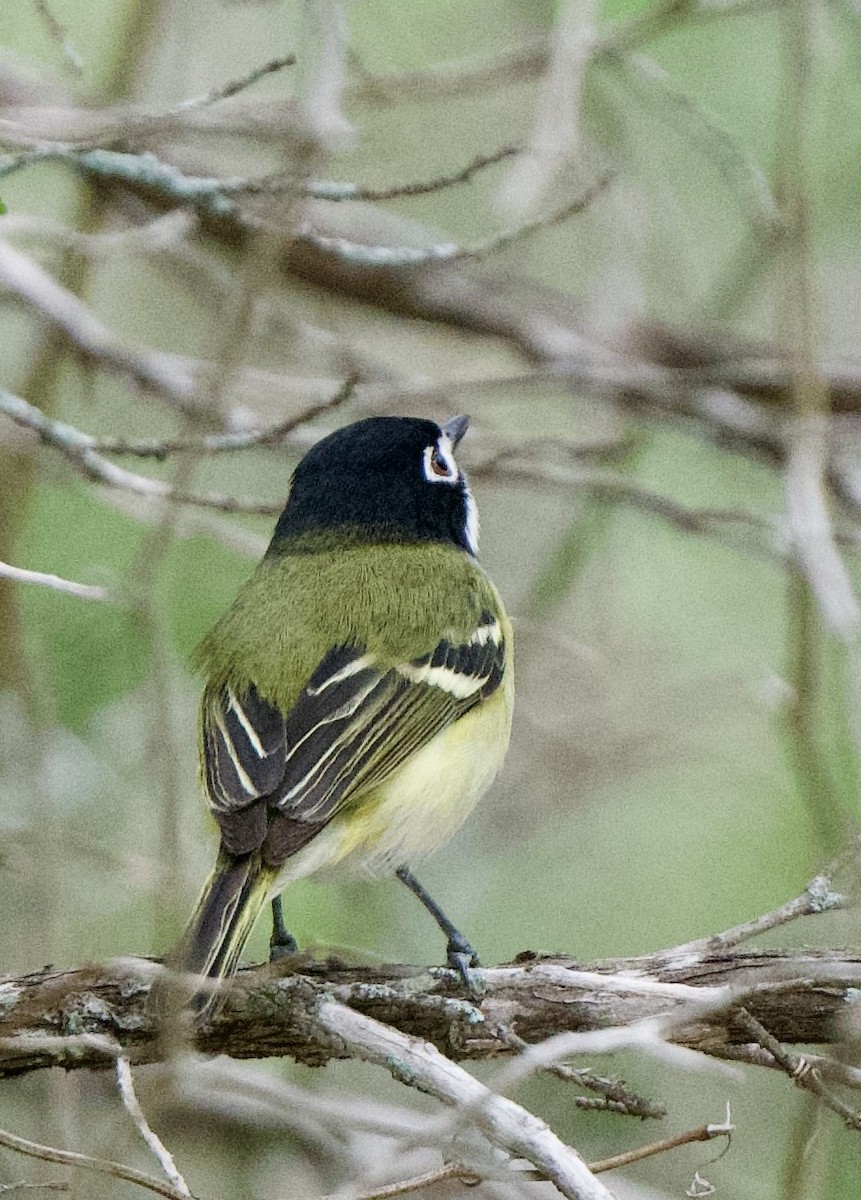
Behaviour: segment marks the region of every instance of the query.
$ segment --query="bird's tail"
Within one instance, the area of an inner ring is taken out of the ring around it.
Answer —
[[[162,986],[153,989],[151,1004],[162,1018],[181,1009],[191,1009],[199,1021],[215,1016],[222,1002],[217,982],[233,974],[244,945],[277,877],[278,869],[262,865],[259,852],[235,858],[221,850],[212,873],[207,881],[180,942],[164,961],[169,972]],[[196,988],[188,976],[205,976],[208,982]]]

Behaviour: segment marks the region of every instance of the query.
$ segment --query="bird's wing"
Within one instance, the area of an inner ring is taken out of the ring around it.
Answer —
[[[238,695],[228,687],[205,695],[202,716],[204,778],[210,804],[220,826],[225,847],[233,853],[246,853],[267,841],[267,857],[281,861],[308,842],[353,795],[376,788],[415,751],[497,689],[503,676],[506,650],[501,623],[486,610],[470,635],[462,641],[441,640],[430,655],[393,666],[380,664],[360,646],[338,646],[324,656],[289,712],[283,715],[251,686]]]

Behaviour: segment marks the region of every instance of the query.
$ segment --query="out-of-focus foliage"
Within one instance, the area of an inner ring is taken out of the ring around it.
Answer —
[[[505,473],[477,477],[484,561],[514,613],[518,640],[518,711],[509,765],[464,831],[423,869],[422,878],[492,964],[527,948],[591,957],[638,953],[720,930],[795,895],[832,850],[794,765],[801,753],[787,720],[799,616],[777,532],[753,542],[687,532],[645,510],[576,487]],[[113,588],[123,603],[98,605],[32,586],[3,585],[0,723],[0,968],[10,973],[119,955],[164,953],[181,928],[216,851],[195,780],[197,682],[186,668],[191,648],[233,596],[267,538],[272,519],[159,506],[86,481],[63,459],[0,416],[0,555],[19,565]],[[62,239],[16,240],[75,291],[124,344],[215,362],[188,420],[118,376],[84,363],[11,296],[3,306],[0,386],[95,436],[160,437],[279,421],[338,385],[357,362],[363,380],[393,389],[390,411],[474,414],[473,455],[496,438],[516,461],[517,439],[610,444],[605,462],[635,485],[689,508],[749,514],[780,527],[783,479],[770,461],[709,441],[698,423],[656,421],[619,401],[542,380],[523,388],[506,380],[527,370],[516,344],[485,332],[397,315],[277,271],[264,239],[244,255],[201,234],[158,254],[118,245],[93,256],[62,252]],[[482,263],[481,271],[534,280],[578,301],[582,329],[608,345],[640,317],[683,324],[719,321],[731,333],[780,342],[792,299],[773,248],[785,131],[787,6],[753,1],[731,16],[710,5],[690,20],[685,5],[627,61],[607,52],[582,81],[579,150],[547,187],[545,208],[561,207],[607,166],[613,181],[589,211],[515,241]],[[294,50],[301,62],[249,89],[241,103],[308,95],[320,21],[334,20],[335,5],[55,1],[53,9],[85,64],[76,76],[33,5],[22,0],[0,12],[3,70],[29,75],[29,105],[128,101],[159,112]],[[558,30],[554,4],[367,0],[348,6],[351,148],[323,152],[314,169],[376,187],[432,179],[530,136],[545,74],[429,99],[417,89],[388,104],[374,99],[373,78],[511,49]],[[688,1074],[634,1059],[593,1066],[669,1103],[668,1132],[721,1118],[729,1094],[737,1130],[730,1154],[712,1166],[696,1148],[636,1169],[618,1196],[682,1195],[696,1167],[736,1200],[856,1196],[858,1149],[836,1121],[822,1121],[801,1193],[787,1180],[792,1148],[808,1128],[800,1103],[779,1076]],[[392,1152],[389,1140],[358,1137],[346,1161],[282,1098],[252,1112],[201,1085],[192,1104],[142,1069],[141,1096],[198,1196],[312,1196],[357,1183]],[[814,331],[822,358],[854,351],[861,312],[859,24],[850,6],[815,6],[804,138],[821,318]],[[299,942],[402,961],[439,961],[439,933],[395,881],[342,886],[296,885],[284,903]],[[0,1090],[0,1125],[114,1158],[147,1162],[107,1080],[75,1077],[6,1082]],[[858,700],[851,660],[812,615],[814,742],[846,821],[856,818]],[[61,164],[43,164],[0,180],[8,220],[35,214],[87,232],[114,232],[155,213],[129,195],[115,208]],[[283,499],[296,447],[117,462],[188,491]],[[387,202],[384,208],[470,246],[514,223],[498,199],[515,159],[446,189]],[[521,1097],[592,1160],[646,1140],[642,1127],[576,1111],[560,1081],[533,1080]],[[191,140],[187,158],[223,176],[278,169],[290,154],[249,135]],[[332,1089],[404,1104],[394,1084],[352,1064],[313,1073],[268,1061],[259,1075],[298,1082],[312,1098]],[[601,37],[658,10],[658,4],[610,3],[594,17]],[[296,386],[236,387],[240,367],[261,368]],[[137,1194],[131,1186],[86,1179],[72,1185],[86,1196]],[[852,940],[852,926],[829,916],[816,929],[826,941]],[[415,1151],[391,1161],[392,1179],[429,1164]],[[24,1167],[4,1154],[0,1183],[24,1177]],[[257,928],[248,954],[265,958],[267,929]],[[316,430],[365,411],[348,405]],[[432,402],[396,390],[436,388]],[[852,454],[852,417],[839,430]]]

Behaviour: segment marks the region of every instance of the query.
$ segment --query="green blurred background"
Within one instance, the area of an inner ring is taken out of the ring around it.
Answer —
[[[567,487],[506,477],[504,468],[476,478],[484,562],[507,600],[518,634],[518,705],[510,759],[496,787],[460,834],[420,874],[491,964],[527,948],[592,958],[648,952],[743,921],[797,893],[836,848],[798,778],[786,713],[787,675],[797,647],[798,584],[764,545],[687,534],[650,514]],[[167,950],[183,925],[213,858],[215,842],[196,784],[195,727],[198,686],[186,665],[195,642],[228,604],[266,540],[273,521],[180,509],[165,514],[130,496],[97,488],[0,417],[3,548],[15,564],[117,589],[123,604],[94,604],[34,587],[4,586],[0,746],[0,964],[5,973]],[[786,286],[767,251],[770,215],[757,170],[778,187],[789,7],[751,3],[732,16],[684,23],[639,48],[663,73],[602,58],[584,79],[581,150],[550,190],[557,204],[607,161],[615,182],[589,212],[516,242],[484,262],[482,270],[531,279],[578,299],[585,327],[608,339],[636,318],[708,323],[771,340],[785,329]],[[123,343],[216,361],[242,296],[253,300],[240,361],[298,380],[296,388],[221,399],[234,420],[274,421],[303,406],[302,384],[342,380],[344,345],[386,386],[451,386],[431,415],[474,414],[473,447],[549,436],[569,447],[622,434],[613,469],[685,506],[780,517],[783,481],[772,465],[706,441],[696,424],[670,424],[549,382],[524,389],[505,381],[527,369],[517,349],[500,338],[393,315],[263,270],[201,237],[185,253],[145,255],[126,247],[64,260],[58,239],[25,243],[47,270],[64,274]],[[735,1200],[858,1196],[858,1140],[827,1113],[817,1121],[784,1078],[743,1070],[681,1071],[628,1055],[591,1064],[669,1106],[661,1128],[578,1112],[559,1081],[535,1080],[517,1094],[591,1160],[722,1116],[727,1099],[737,1128],[730,1153],[710,1167],[711,1147],[682,1151],[607,1181],[619,1196],[681,1196],[696,1167]],[[285,3],[53,3],[85,65],[80,77],[69,69],[33,3],[2,6],[3,59],[32,80],[34,103],[131,100],[157,111],[230,80],[273,56],[315,45],[312,8]],[[812,71],[805,132],[824,355],[852,354],[861,304],[859,23],[852,6],[811,6]],[[333,1191],[347,1181],[286,1105],[278,1118],[216,1108],[212,1096],[181,1103],[158,1071],[139,1070],[140,1093],[198,1196],[294,1197]],[[432,178],[531,133],[541,76],[462,96],[347,102],[355,147],[325,161],[329,175],[379,185]],[[365,0],[347,6],[352,77],[384,75],[515,47],[554,29],[556,5],[532,2]],[[2,312],[1,385],[92,434],[165,437],[188,427],[165,406],[110,375],[87,369],[28,312],[8,298]],[[394,881],[338,887],[297,884],[284,901],[299,943],[393,961],[438,962],[439,932]],[[150,1167],[107,1081],[82,1074],[7,1082],[0,1089],[0,1123],[19,1133]],[[841,814],[855,820],[857,799],[851,664],[814,615],[805,626],[814,658],[814,736]],[[122,460],[124,466],[189,487],[280,500],[298,454],[285,448],[166,463]],[[8,215],[37,214],[76,228],[122,230],[138,213],[109,211],[60,165],[39,165],[1,182]],[[496,199],[507,163],[459,187],[386,203],[386,208],[470,245],[505,225]],[[258,1073],[306,1089],[435,1111],[373,1072],[345,1063],[314,1073],[267,1060]],[[854,916],[829,916],[772,937],[771,944],[853,942]],[[222,175],[267,168],[273,150],[235,138],[210,169]],[[244,98],[272,100],[304,87],[302,68],[266,79]],[[597,15],[602,32],[650,11],[646,4],[610,2]],[[392,1179],[416,1164],[368,1135],[356,1162],[392,1155]],[[75,1177],[71,1189],[83,1196],[133,1196],[132,1186]],[[3,1154],[0,1182],[59,1176]],[[247,948],[252,960],[266,957],[263,922]],[[811,1133],[804,1171],[792,1156]],[[855,431],[848,420],[839,433],[850,453]],[[432,411],[406,397],[395,411]]]

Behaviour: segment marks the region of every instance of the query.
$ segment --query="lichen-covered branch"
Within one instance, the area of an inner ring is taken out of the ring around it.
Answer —
[[[187,1036],[199,1050],[247,1059],[286,1055],[314,1065],[349,1054],[319,1027],[318,1007],[327,997],[436,1046],[454,1059],[494,1058],[516,1052],[499,1030],[511,1030],[529,1044],[560,1034],[624,1028],[659,1018],[669,1040],[696,1050],[715,1051],[749,1039],[732,1020],[733,1009],[741,1004],[782,1043],[833,1043],[837,1018],[851,1007],[853,990],[861,987],[861,951],[803,950],[712,953],[676,961],[662,954],[634,959],[604,961],[587,969],[568,959],[523,955],[512,964],[475,972],[484,995],[467,1000],[446,968],[349,966],[334,959],[316,963],[300,955],[278,966],[240,971],[221,1016]],[[0,1078],[52,1066],[71,1068],[113,1065],[117,1045],[136,1063],[158,1061],[162,1053],[145,1002],[158,966],[150,961],[130,959],[65,971],[44,971],[0,982]]]

